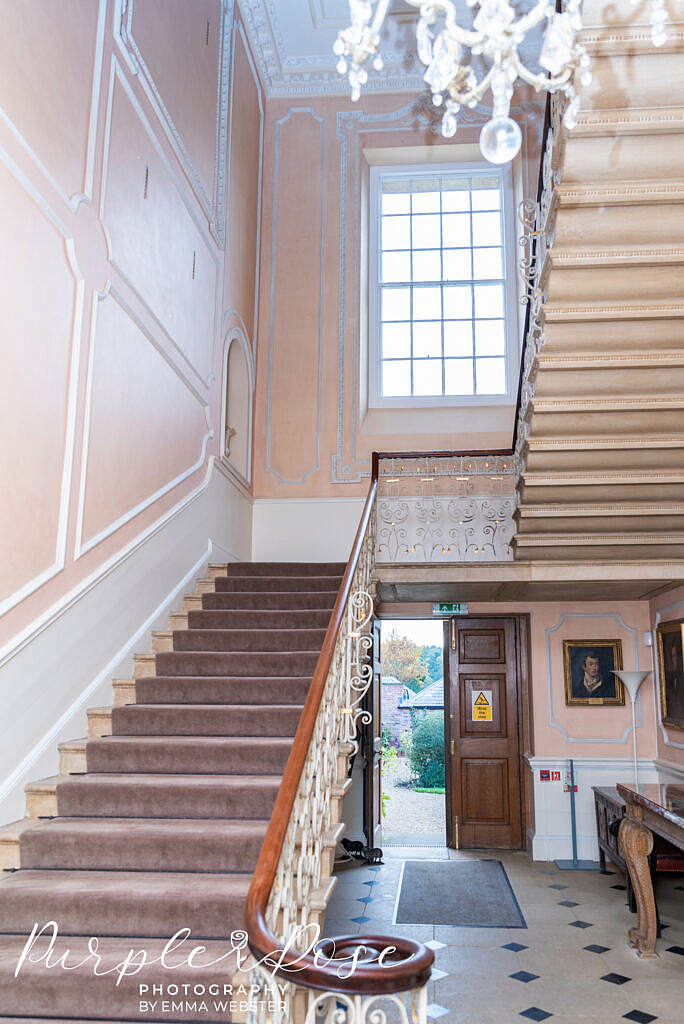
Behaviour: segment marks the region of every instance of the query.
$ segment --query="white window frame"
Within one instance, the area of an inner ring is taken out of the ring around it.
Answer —
[[[511,165],[497,166],[484,162],[435,163],[414,165],[370,166],[370,190],[368,244],[369,320],[368,406],[377,409],[508,405],[516,402],[519,368],[518,298],[517,294],[514,201],[514,185]],[[504,274],[506,394],[494,394],[384,397],[381,392],[381,366],[380,317],[381,255],[379,243],[380,214],[380,192],[382,180],[387,178],[426,177],[449,175],[468,177],[475,173],[491,177],[498,176],[501,182]]]

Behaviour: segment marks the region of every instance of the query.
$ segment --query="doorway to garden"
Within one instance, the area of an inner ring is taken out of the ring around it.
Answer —
[[[445,846],[447,840],[445,784],[445,751],[444,624],[442,619],[382,619],[380,623],[380,696],[382,748],[381,765],[382,846]]]

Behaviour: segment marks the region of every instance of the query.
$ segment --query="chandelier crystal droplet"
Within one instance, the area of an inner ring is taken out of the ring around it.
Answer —
[[[482,130],[479,143],[484,157],[494,163],[509,163],[520,149],[522,138],[520,128],[509,115],[514,86],[519,79],[539,91],[564,93],[568,98],[564,121],[569,129],[576,125],[579,106],[574,84],[576,75],[584,89],[591,85],[590,57],[577,36],[582,27],[581,0],[564,0],[560,12],[552,0],[539,0],[525,13],[518,16],[509,0],[465,0],[468,6],[476,9],[472,30],[459,26],[453,0],[404,0],[420,11],[416,31],[418,58],[427,67],[423,77],[431,91],[434,105],[442,108],[442,133],[447,139],[456,134],[461,107],[474,108],[490,89],[492,94],[492,117]],[[340,32],[332,48],[339,59],[336,70],[348,77],[353,101],[359,100],[361,87],[367,80],[366,62],[372,58],[374,69],[381,70],[382,62],[378,52],[380,31],[392,0],[350,0],[351,25]],[[517,51],[529,34],[539,26],[544,33],[538,61],[543,71],[535,74],[526,67]],[[652,37],[654,45],[663,46],[667,38],[665,0],[652,0]],[[470,63],[470,56],[483,56],[485,70],[478,76]]]

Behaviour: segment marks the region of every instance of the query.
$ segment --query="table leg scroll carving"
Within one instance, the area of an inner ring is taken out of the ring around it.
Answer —
[[[653,958],[658,956],[655,950],[657,934],[657,914],[648,857],[653,847],[653,835],[641,820],[632,815],[634,808],[630,807],[628,814],[622,820],[619,831],[619,845],[628,870],[637,905],[638,923],[636,927],[630,928],[628,933],[630,943],[641,958]]]

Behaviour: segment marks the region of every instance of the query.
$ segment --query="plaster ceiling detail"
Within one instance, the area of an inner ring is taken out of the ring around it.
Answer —
[[[332,47],[338,32],[350,23],[348,0],[241,0],[240,9],[266,92],[269,96],[313,94],[348,94],[348,81],[336,71],[337,58],[333,55]],[[417,12],[402,0],[394,0],[382,31],[381,48],[384,65],[383,71],[370,73],[363,91],[419,91],[424,88],[423,67],[417,57],[415,31]],[[468,26],[472,23],[473,13],[464,0],[458,0],[459,23]],[[521,56],[527,57],[538,50],[539,39],[529,39],[520,49]],[[522,0],[515,6],[524,9],[530,6],[530,0]]]

